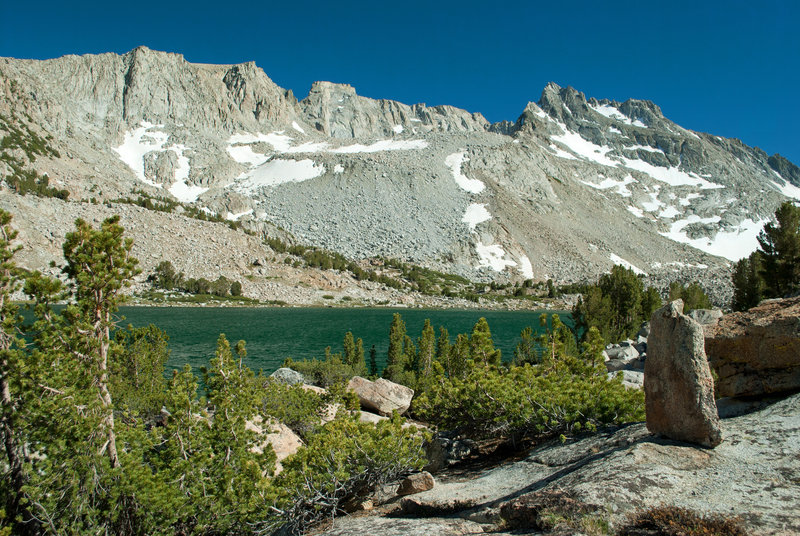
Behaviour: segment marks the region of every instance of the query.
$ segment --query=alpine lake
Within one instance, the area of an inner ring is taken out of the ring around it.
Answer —
[[[247,352],[245,364],[253,370],[269,374],[278,368],[288,356],[295,360],[316,358],[324,360],[325,348],[330,346],[333,353],[341,353],[344,334],[349,331],[357,338],[362,338],[367,362],[372,344],[376,347],[379,370],[385,365],[388,348],[389,331],[394,313],[400,313],[406,324],[408,334],[415,342],[421,333],[425,319],[430,319],[438,338],[440,325],[448,329],[452,343],[458,333],[470,333],[478,318],[485,317],[490,327],[495,347],[501,349],[503,361],[511,360],[522,330],[530,326],[536,334],[543,332],[540,322],[541,315],[558,313],[564,323],[573,328],[572,314],[562,311],[510,311],[384,308],[197,307],[160,307],[124,306],[118,313],[120,329],[130,325],[138,328],[153,323],[168,334],[171,353],[167,369],[181,369],[187,362],[195,371],[207,365],[214,354],[218,337],[223,332],[232,345],[245,339]]]

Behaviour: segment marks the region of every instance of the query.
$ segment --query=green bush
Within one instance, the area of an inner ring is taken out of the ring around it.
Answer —
[[[603,341],[596,329],[591,329],[580,357],[565,353],[563,343],[551,335],[553,352],[545,351],[541,365],[513,366],[507,370],[499,367],[477,366],[470,369],[464,378],[440,376],[434,380],[427,391],[415,399],[412,408],[417,416],[444,429],[454,429],[476,438],[503,436],[514,440],[527,436],[550,436],[583,430],[594,430],[597,426],[644,420],[644,399],[642,391],[625,389],[619,378],[608,379],[602,357]]]
[[[269,533],[280,527],[285,533],[300,534],[314,523],[338,513],[343,502],[362,495],[404,473],[420,469],[425,463],[423,443],[427,438],[414,427],[403,428],[404,420],[396,415],[392,419],[375,424],[358,423],[354,416],[340,417],[329,423],[309,438],[305,446],[282,462],[284,469],[273,481],[280,494],[272,519],[265,521],[256,528]]]
[[[299,372],[305,377],[306,381],[315,385],[326,388],[336,384],[345,384],[353,377],[360,374],[354,367],[343,362],[341,357],[337,355],[332,355],[329,359],[319,360],[315,358],[308,360],[293,361],[290,357],[285,360],[282,366],[290,368]]]
[[[298,385],[291,386],[269,379],[263,383],[263,400],[261,408],[263,415],[272,417],[289,427],[303,439],[320,426],[322,417],[326,406],[326,400],[313,391],[305,389]]]

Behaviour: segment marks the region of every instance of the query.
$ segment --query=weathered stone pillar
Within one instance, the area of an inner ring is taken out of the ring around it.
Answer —
[[[646,400],[646,426],[652,433],[676,440],[694,443],[707,447],[714,447],[723,440],[714,395],[714,386],[704,347],[704,336],[702,327],[688,316],[682,314],[684,302],[676,300],[654,312],[651,321],[651,332],[648,341],[648,355],[645,365],[644,387]]]

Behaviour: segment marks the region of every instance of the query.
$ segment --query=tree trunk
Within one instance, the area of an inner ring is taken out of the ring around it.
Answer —
[[[107,439],[107,449],[112,469],[120,466],[116,444],[115,425],[114,418],[112,397],[108,388],[108,358],[110,343],[110,312],[97,309],[95,318],[96,322],[96,327],[95,332],[99,345],[99,364],[100,374],[98,384],[100,398],[107,413],[103,422],[106,429]],[[106,322],[99,322],[100,318]]]

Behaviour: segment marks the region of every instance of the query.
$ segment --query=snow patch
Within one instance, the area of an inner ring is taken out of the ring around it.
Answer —
[[[643,218],[644,216],[644,212],[639,208],[632,205],[627,206],[628,211],[629,211],[637,217],[639,218]]]
[[[254,167],[262,164],[268,160],[268,156],[254,152],[250,145],[228,145],[227,151],[231,158],[238,163]]]
[[[226,216],[226,220],[231,221],[236,221],[240,218],[244,216],[249,215],[253,213],[253,209],[249,209],[249,210],[240,213],[234,214],[228,212]]]
[[[785,180],[785,184],[781,185],[777,182],[773,182],[774,186],[784,195],[793,199],[800,200],[800,188],[789,182]]]
[[[306,134],[305,133],[304,129],[300,127],[298,123],[295,121],[293,121],[291,127],[302,134]]]
[[[520,266],[519,270],[523,275],[527,279],[533,279],[534,274],[531,262],[527,256],[522,256],[520,259]]]
[[[317,164],[310,159],[306,159],[298,161],[292,160],[274,159],[241,176],[237,180],[237,190],[249,193],[261,187],[278,185],[289,182],[300,182],[320,176],[325,172],[325,167]]]
[[[397,124],[392,127],[392,129],[395,133],[399,134],[403,132],[404,128],[402,125]]]
[[[512,267],[517,265],[516,261],[505,259],[505,253],[502,247],[497,244],[485,245],[480,242],[476,243],[476,251],[479,257],[479,267],[487,267],[499,272],[503,271],[506,267],[510,266]]]
[[[344,168],[342,165],[338,164],[336,164],[333,170],[335,174],[339,174],[344,172]]]
[[[763,226],[768,220],[760,220],[756,222],[748,218],[739,223],[738,227],[731,231],[719,230],[713,238],[704,237],[695,239],[689,238],[684,229],[689,225],[695,223],[717,223],[722,219],[718,216],[702,218],[696,215],[690,215],[689,217],[672,223],[669,232],[662,232],[661,235],[678,242],[683,243],[710,254],[726,258],[732,261],[737,261],[748,256],[758,248],[757,237]]]
[[[691,204],[691,200],[702,197],[701,194],[697,193],[690,193],[684,197],[679,199],[679,204],[682,206],[688,206]]]
[[[170,186],[169,191],[175,198],[184,203],[191,203],[196,201],[200,195],[209,190],[206,188],[188,184],[183,180],[177,181]]]
[[[673,206],[669,206],[663,210],[658,214],[659,218],[670,219],[675,218],[673,217],[683,214]]]
[[[486,208],[486,204],[473,203],[469,205],[464,214],[461,221],[468,224],[470,231],[474,231],[477,225],[481,223],[492,219],[491,215]]]
[[[611,178],[604,178],[604,180],[597,184],[585,181],[580,181],[594,189],[604,190],[614,188],[616,189],[616,193],[624,197],[631,197],[632,195],[631,191],[627,188],[627,185],[633,183],[638,182],[630,175],[628,175],[621,180],[615,180]]]
[[[585,139],[577,133],[570,131],[564,124],[558,123],[564,132],[564,134],[556,136],[551,136],[551,140],[561,143],[571,150],[575,154],[589,160],[605,166],[615,167],[620,163],[606,156],[612,149],[607,146],[599,146]]]
[[[405,150],[423,149],[427,147],[428,143],[423,140],[380,140],[368,145],[356,144],[327,150],[328,152],[341,154],[346,153],[372,153],[384,151]]]
[[[704,179],[693,173],[689,173],[681,171],[676,167],[667,168],[653,165],[641,160],[635,159],[622,158],[623,166],[636,170],[646,174],[659,181],[674,186],[689,186],[698,187],[701,189],[716,189],[725,188],[725,186]]]
[[[620,265],[627,269],[631,269],[635,274],[647,276],[648,274],[634,265],[620,257],[615,254],[611,253],[609,257],[612,262],[616,265]]]
[[[445,159],[445,165],[450,168],[456,183],[464,190],[470,193],[477,194],[484,190],[485,186],[482,181],[475,179],[470,179],[461,172],[462,164],[470,160],[466,156],[466,152],[462,151],[448,155]]]

